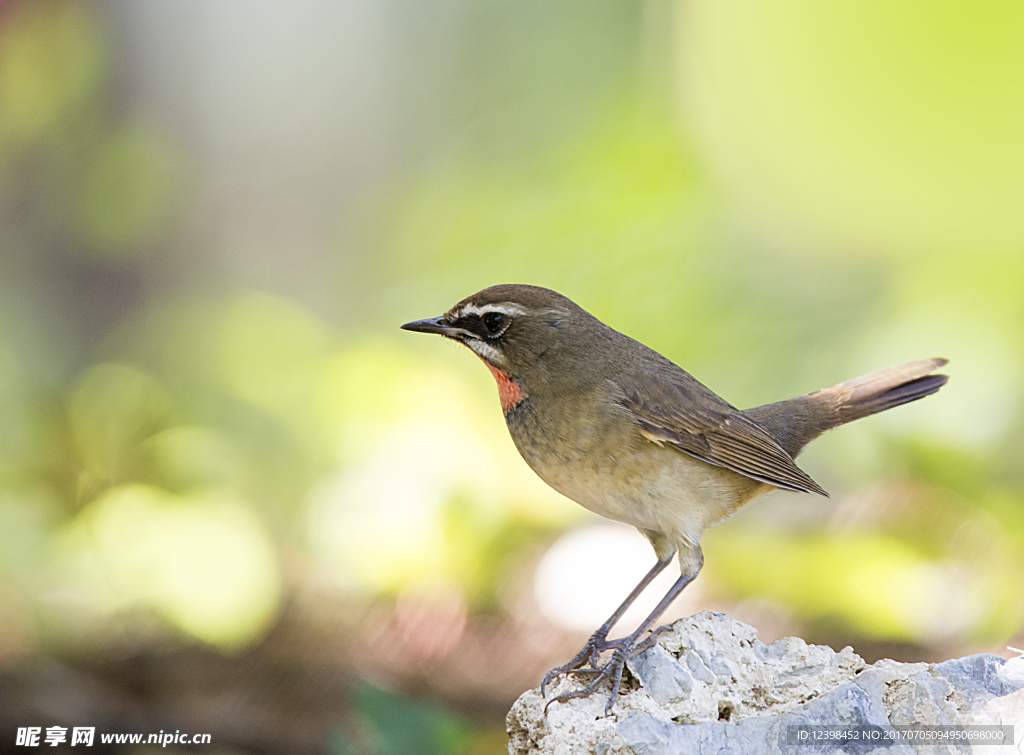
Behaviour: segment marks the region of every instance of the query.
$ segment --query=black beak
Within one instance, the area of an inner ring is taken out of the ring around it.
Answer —
[[[402,329],[415,332],[439,334],[449,336],[453,335],[461,330],[450,325],[444,321],[443,317],[436,317],[407,323],[401,326]]]

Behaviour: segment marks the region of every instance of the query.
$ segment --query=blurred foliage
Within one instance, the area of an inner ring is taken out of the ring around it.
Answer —
[[[99,144],[85,169],[77,203],[77,215],[83,237],[103,254],[130,253],[160,233],[180,188],[180,170],[177,157],[165,141],[137,127],[109,135]]]
[[[0,132],[0,144],[20,145],[42,136],[94,94],[102,79],[106,62],[106,41],[93,15],[83,6],[45,0],[38,3],[16,3],[5,20],[0,55],[0,107],[4,115]]]
[[[531,282],[561,290],[607,322],[665,353],[738,406],[764,404],[910,358],[947,356],[952,380],[938,397],[843,429],[813,445],[800,463],[834,493],[834,503],[775,494],[706,537],[705,589],[721,601],[764,600],[837,645],[852,637],[915,644],[939,655],[963,647],[999,648],[1024,628],[1024,229],[1022,215],[1024,12],[1015,2],[686,2],[448,2],[428,21],[397,0],[358,20],[314,6],[182,17],[115,3],[22,0],[0,5],[0,666],[34,653],[64,655],[143,642],[200,643],[236,655],[263,640],[296,595],[322,587],[345,607],[441,595],[451,613],[507,617],[544,547],[589,515],[542,485],[514,452],[486,374],[468,354],[396,330],[401,322],[439,313],[467,294],[497,282]],[[473,753],[495,749],[494,732],[423,701],[359,686],[354,704],[363,734],[339,733],[336,752]],[[232,96],[315,92],[299,116],[271,99],[250,124]],[[355,76],[370,96],[306,89],[310,70]],[[338,30],[362,29],[374,47],[314,46],[312,29]],[[275,55],[266,92],[248,71],[266,55]]]
[[[855,245],[887,249],[902,244],[908,252],[981,246],[1003,251],[1018,248],[1023,240],[1019,208],[1024,188],[1019,179],[1024,151],[1019,135],[1024,122],[1024,106],[1014,94],[1024,85],[1024,58],[1019,43],[1024,31],[1024,14],[1018,4],[1008,0],[973,9],[951,0],[819,4],[802,0],[781,3],[751,2],[736,5],[707,2],[687,3],[681,47],[689,111],[721,178],[765,223],[786,224],[843,243],[832,245],[837,251]]]

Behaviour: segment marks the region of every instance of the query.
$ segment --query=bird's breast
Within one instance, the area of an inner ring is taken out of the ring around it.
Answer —
[[[554,489],[597,514],[647,530],[664,533],[673,541],[698,542],[703,530],[726,519],[735,509],[751,481],[727,470],[694,459],[669,446],[658,445],[643,438],[628,413],[585,400],[569,405],[551,407],[532,397],[505,415],[509,430],[520,453],[535,472]]]

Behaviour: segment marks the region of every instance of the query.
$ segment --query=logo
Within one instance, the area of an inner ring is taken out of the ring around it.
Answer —
[[[42,727],[18,727],[16,735],[16,746],[35,747],[46,745],[53,747],[68,742],[68,728],[59,726],[46,727],[44,736]],[[72,727],[70,746],[82,745],[90,747],[94,745],[95,727]]]

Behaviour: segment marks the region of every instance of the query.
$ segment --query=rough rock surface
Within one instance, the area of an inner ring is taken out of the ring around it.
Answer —
[[[539,689],[523,693],[507,716],[510,754],[547,753],[554,755],[664,755],[680,753],[714,753],[718,755],[796,752],[805,755],[827,751],[814,746],[786,747],[787,726],[795,724],[870,724],[884,727],[920,724],[982,724],[1014,726],[1014,746],[979,748],[975,751],[1014,755],[1024,751],[1024,657],[1008,661],[988,653],[934,664],[904,664],[885,659],[869,666],[849,647],[837,653],[827,646],[809,645],[797,638],[784,638],[768,646],[757,639],[757,630],[722,614],[705,612],[678,621],[660,634],[657,645],[630,661],[612,716],[603,716],[610,684],[599,694],[552,705],[545,717]],[[915,755],[915,747],[902,743],[872,749],[862,746],[848,748],[850,752]],[[549,697],[578,688],[583,677],[568,676],[558,679],[547,692]],[[967,748],[917,745],[921,753],[968,752]]]

